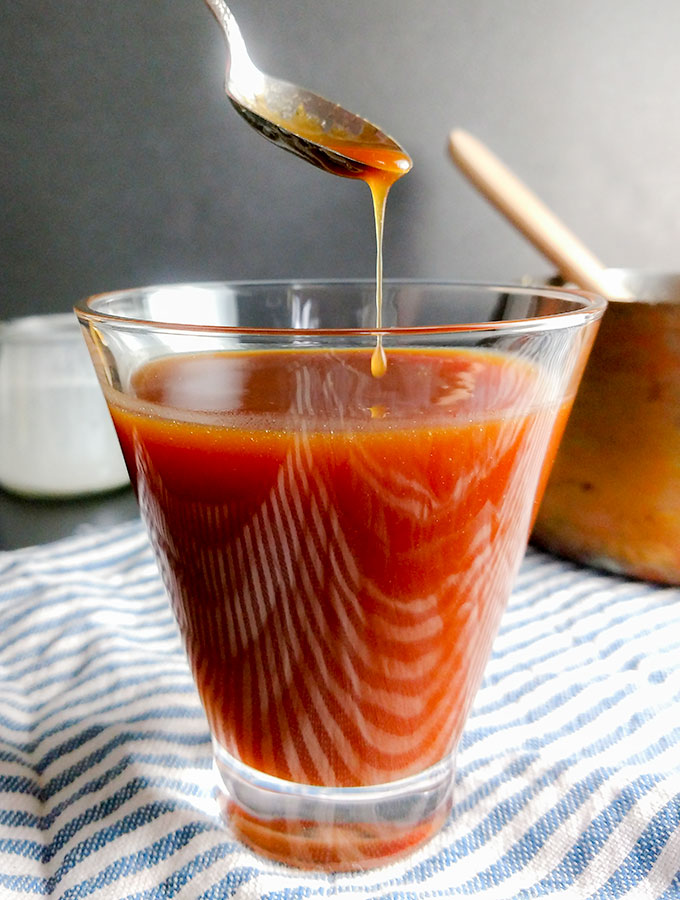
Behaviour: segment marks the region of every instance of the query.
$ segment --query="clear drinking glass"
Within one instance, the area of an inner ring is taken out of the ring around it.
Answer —
[[[223,814],[239,837],[264,855],[298,866],[342,870],[380,865],[413,849],[437,832],[451,810],[455,750],[528,539],[534,512],[605,303],[575,292],[552,289],[398,282],[385,283],[382,338],[388,367],[382,378],[371,375],[371,357],[377,343],[373,282],[179,284],[99,295],[76,308],[111,413],[210,725]]]

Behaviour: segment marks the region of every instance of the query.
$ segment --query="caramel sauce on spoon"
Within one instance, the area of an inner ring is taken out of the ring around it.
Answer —
[[[408,154],[392,142],[388,145],[376,133],[374,127],[366,127],[357,136],[335,124],[327,133],[318,117],[309,114],[301,105],[292,117],[284,120],[268,109],[262,100],[262,115],[303,140],[308,141],[340,155],[352,164],[334,171],[338,175],[364,181],[368,185],[372,195],[374,213],[376,241],[376,330],[382,329],[383,282],[383,245],[384,223],[387,196],[392,185],[412,168],[412,160]],[[376,339],[376,346],[371,358],[371,372],[375,378],[383,377],[387,367],[387,360],[380,332]]]

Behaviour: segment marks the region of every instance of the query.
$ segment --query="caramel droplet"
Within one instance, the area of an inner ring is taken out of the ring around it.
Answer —
[[[369,407],[371,418],[376,419],[380,419],[384,418],[387,414],[387,408],[384,404],[380,404]]]
[[[379,336],[375,348],[373,351],[371,358],[371,374],[376,378],[381,378],[386,374],[387,366],[387,361],[381,338]]]

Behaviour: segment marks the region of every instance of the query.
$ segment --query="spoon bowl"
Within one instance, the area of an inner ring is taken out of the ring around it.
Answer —
[[[248,123],[269,140],[320,168],[337,175],[353,178],[365,178],[367,169],[390,170],[404,175],[412,166],[411,159],[399,144],[372,123],[317,94],[286,81],[272,77],[259,70],[250,59],[240,29],[229,7],[221,0],[205,0],[223,30],[228,50],[226,69],[225,91],[233,106]]]

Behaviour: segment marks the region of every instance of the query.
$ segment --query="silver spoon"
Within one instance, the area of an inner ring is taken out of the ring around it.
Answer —
[[[249,124],[271,141],[322,169],[344,177],[362,178],[371,165],[366,162],[367,156],[387,157],[389,163],[376,166],[407,172],[411,167],[411,160],[399,144],[367,120],[318,95],[293,84],[267,75],[259,70],[250,59],[238,25],[228,6],[221,0],[205,0],[224,32],[228,51],[225,87],[226,94],[235,108]]]

